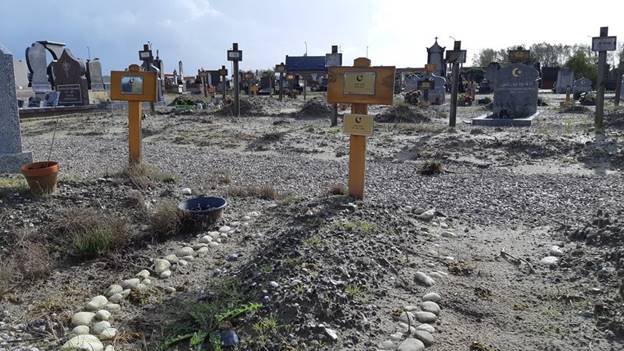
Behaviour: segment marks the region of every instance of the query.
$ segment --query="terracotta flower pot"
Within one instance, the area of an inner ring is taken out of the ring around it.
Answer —
[[[57,176],[60,168],[57,162],[46,161],[48,162],[37,162],[24,165],[21,168],[21,172],[25,177],[29,185],[31,192],[36,195],[47,194],[51,194],[56,190],[57,182]]]

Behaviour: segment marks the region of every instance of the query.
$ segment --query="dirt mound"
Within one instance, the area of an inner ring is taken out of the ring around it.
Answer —
[[[624,296],[624,213],[620,212],[613,214],[604,211],[598,210],[588,223],[572,227],[564,227],[563,234],[570,240],[576,242],[561,260],[560,266],[572,274],[574,279],[583,284],[583,280],[590,280],[585,283],[592,287],[605,296],[611,297],[601,302],[597,302],[594,306],[594,318],[598,328],[612,331],[618,337],[624,337],[624,311],[620,306]]]
[[[253,104],[246,98],[240,98],[240,104],[239,111],[241,116],[246,116],[263,115],[264,111],[261,106],[258,106],[258,104]],[[232,116],[236,115],[235,111],[234,100],[228,97],[225,98],[222,108],[215,112],[217,115],[228,116]]]
[[[314,98],[305,102],[305,103],[299,112],[297,112],[297,117],[308,118],[322,118],[331,117],[333,114],[333,108],[331,105],[327,104],[325,100],[320,98]]]
[[[406,104],[398,104],[400,105],[395,105],[387,109],[383,112],[375,116],[375,121],[383,123],[421,123],[430,122],[431,118],[428,114],[426,110],[411,107]]]
[[[205,105],[208,101],[203,96],[199,95],[182,95],[177,97],[167,106],[194,106],[199,103],[204,103]]]

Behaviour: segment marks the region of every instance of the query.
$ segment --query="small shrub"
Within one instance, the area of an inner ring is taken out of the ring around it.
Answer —
[[[150,219],[151,225],[151,230],[158,239],[164,239],[175,235],[178,233],[181,219],[178,211],[176,202],[173,200],[167,200],[160,203],[156,208]]]
[[[114,176],[118,178],[124,178],[139,188],[146,188],[153,185],[158,182],[165,183],[174,183],[178,180],[174,176],[163,172],[156,167],[145,163],[139,163],[137,164],[131,164],[120,172]]]
[[[280,198],[279,194],[272,186],[267,184],[268,185],[256,186],[237,186],[229,188],[229,195],[233,197],[253,197],[261,199],[270,200],[276,200]]]
[[[128,234],[128,221],[124,218],[103,214],[91,208],[70,208],[62,212],[51,224],[52,229],[59,237],[55,239],[61,241],[60,245],[71,255],[76,257],[88,259],[96,257],[110,252],[125,245],[129,239]]]
[[[42,242],[25,241],[20,244],[15,253],[15,262],[20,274],[21,274],[24,279],[32,280],[47,277],[54,267],[54,262],[50,255],[47,247]]]
[[[442,163],[438,161],[430,161],[425,163],[419,171],[420,175],[437,175],[443,173],[444,171]]]
[[[6,259],[2,258],[2,263],[0,266],[0,298],[9,291],[12,283],[14,283],[17,277],[17,268],[14,259]]]

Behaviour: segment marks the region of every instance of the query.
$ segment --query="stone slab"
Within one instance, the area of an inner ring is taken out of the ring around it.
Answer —
[[[540,113],[539,111],[534,114],[528,117],[524,118],[515,118],[513,119],[509,118],[505,119],[495,118],[488,114],[482,115],[476,118],[472,119],[470,123],[474,126],[479,126],[502,127],[530,127],[533,121]]]

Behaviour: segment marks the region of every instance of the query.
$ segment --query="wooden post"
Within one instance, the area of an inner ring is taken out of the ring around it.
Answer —
[[[141,163],[142,155],[142,141],[141,118],[142,102],[138,101],[128,101],[128,122],[129,138],[128,136],[129,144],[129,162],[132,164],[136,164]]]
[[[598,68],[596,105],[595,118],[595,129],[596,133],[603,133],[604,129],[603,123],[604,109],[604,103],[605,83],[604,79],[605,75],[605,68],[606,64],[607,52],[605,51],[599,51],[598,64]],[[600,37],[604,37],[608,36],[608,27],[600,27]]]
[[[366,136],[356,135],[351,135],[350,138],[349,174],[348,186],[349,190],[349,195],[356,199],[363,199],[364,195],[365,181],[366,140]],[[352,104],[351,110],[353,114],[368,114],[368,104]],[[354,60],[354,67],[358,67],[363,68],[370,67],[371,63],[370,59],[366,58],[358,58]]]
[[[303,91],[303,95],[304,101],[306,101],[307,85],[307,78],[305,74],[302,75],[304,82]]]
[[[226,97],[226,95],[227,75],[225,66],[222,66],[221,71],[221,75],[223,83],[223,101],[225,101]]]
[[[331,127],[333,127],[337,126],[338,122],[338,106],[335,102],[333,105],[333,113],[331,121]]]
[[[240,102],[239,71],[238,60],[234,60],[233,62],[234,86],[234,101],[235,113],[236,117],[240,117]],[[233,43],[233,49],[234,51],[238,51],[238,43]]]
[[[457,104],[457,100],[459,80],[459,60],[455,60],[452,64],[452,76],[451,99],[449,119],[449,126],[454,128],[456,126]],[[454,41],[454,51],[458,51],[461,50],[461,41]]]
[[[623,70],[619,68],[617,69],[616,70],[616,83],[615,98],[614,102],[615,106],[619,106],[621,95],[622,84]],[[624,65],[624,61],[619,64]]]

